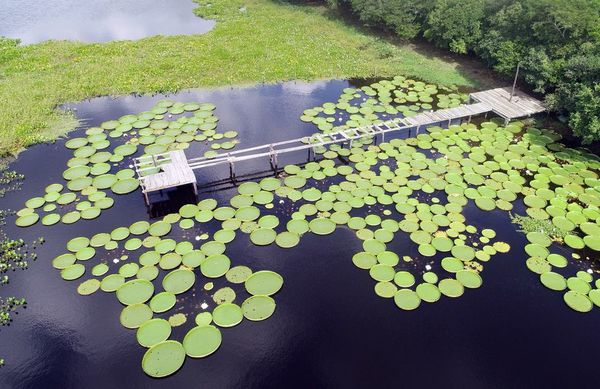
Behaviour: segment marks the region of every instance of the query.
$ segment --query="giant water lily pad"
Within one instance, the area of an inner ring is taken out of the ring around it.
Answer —
[[[161,342],[166,341],[169,337],[171,333],[171,327],[169,323],[165,319],[156,318],[147,321],[138,328],[136,335],[137,340],[140,345],[144,347],[151,347]]]
[[[191,270],[183,269],[178,269],[172,271],[166,275],[162,282],[162,285],[165,291],[170,292],[174,294],[179,294],[183,293],[191,288],[194,284],[196,279],[195,275]]]
[[[116,290],[116,295],[121,304],[128,305],[143,303],[149,300],[152,296],[154,292],[154,286],[150,281],[143,279],[137,279],[126,282]]]
[[[168,292],[162,292],[155,295],[150,301],[149,305],[152,311],[156,313],[162,313],[167,311],[171,309],[176,303],[176,297],[174,293]]]
[[[242,304],[242,308],[243,314],[248,320],[255,321],[259,321],[264,320],[271,316],[274,312],[276,305],[275,300],[268,296],[264,295],[254,295],[245,300]]]
[[[420,304],[421,300],[415,291],[408,289],[399,289],[394,296],[394,301],[397,306],[401,309],[406,310],[413,310],[417,308]]]
[[[274,272],[270,271],[259,271],[252,274],[245,282],[245,287],[248,292],[253,295],[272,295],[276,293],[280,290],[283,285],[283,278],[278,274]]]
[[[170,340],[169,340],[155,344],[146,352],[142,360],[142,368],[145,373],[152,377],[157,378],[165,377],[171,375],[181,368],[185,360],[186,352],[182,344],[176,341]]]
[[[592,303],[586,295],[582,293],[574,291],[569,291],[565,293],[564,298],[565,303],[571,308],[576,311],[585,313],[590,311],[593,307]]]
[[[125,179],[119,180],[110,187],[112,191],[117,194],[126,194],[135,191],[139,186],[139,181],[134,178],[129,178]]]
[[[213,322],[221,327],[232,327],[240,323],[244,317],[242,309],[238,305],[231,303],[225,303],[220,305],[219,305],[214,309],[212,313],[213,317]]]
[[[192,328],[185,336],[183,342],[183,346],[187,355],[193,358],[203,358],[215,352],[219,347],[221,345],[222,339],[221,333],[219,329],[211,325],[205,325]]]
[[[200,266],[202,274],[207,277],[212,278],[216,278],[220,277],[225,274],[229,270],[231,262],[229,258],[222,254],[217,254],[209,256],[202,262]]]
[[[124,327],[132,329],[140,327],[143,323],[151,319],[153,314],[152,311],[148,305],[141,303],[126,306],[122,311],[120,317],[120,322]]]

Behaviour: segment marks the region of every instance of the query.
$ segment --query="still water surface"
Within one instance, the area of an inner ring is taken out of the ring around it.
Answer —
[[[88,42],[103,42],[115,40],[134,40],[157,35],[204,34],[215,26],[215,21],[201,19],[193,14],[193,10],[198,5],[191,0],[97,0],[91,1],[69,0],[2,0],[0,7],[0,35],[20,39],[24,45],[49,40],[74,40]]]
[[[0,388],[217,388],[432,387],[465,388],[600,387],[600,380],[594,370],[600,343],[598,309],[583,315],[566,308],[560,294],[548,291],[524,265],[524,236],[514,230],[505,211],[483,212],[472,206],[466,209],[467,220],[480,228],[494,228],[500,239],[512,244],[511,252],[494,256],[485,266],[483,286],[456,299],[444,298],[434,304],[423,304],[414,312],[400,311],[392,301],[375,296],[371,276],[351,263],[352,255],[361,249],[360,242],[350,230],[340,228],[331,236],[306,235],[298,246],[290,250],[252,245],[243,233],[227,246],[226,255],[255,269],[270,269],[284,276],[284,288],[274,297],[278,305],[274,315],[264,322],[245,322],[223,331],[223,342],[218,352],[205,359],[187,359],[181,371],[161,381],[147,377],[139,366],[145,350],[136,343],[135,332],[122,327],[118,319],[122,307],[113,294],[99,292],[87,297],[76,294],[77,281],[67,283],[51,265],[51,259],[63,252],[66,242],[74,236],[88,236],[150,217],[139,191],[125,196],[116,196],[115,206],[93,221],[81,220],[75,224],[19,229],[9,220],[8,233],[30,240],[43,235],[47,241],[29,270],[10,274],[12,284],[3,288],[2,293],[27,297],[29,307],[16,316],[14,325],[1,329],[0,352],[8,364],[0,370]],[[240,148],[311,134],[315,127],[297,120],[304,109],[337,99],[342,89],[352,84],[345,81],[306,83],[295,82],[255,87],[188,91],[166,97],[174,100],[216,103],[220,132],[235,128],[240,133]],[[22,190],[2,198],[2,208],[20,208],[24,200],[42,193],[45,186],[59,180],[71,153],[60,140],[54,144],[36,146],[23,153],[11,167],[27,175]],[[151,108],[163,96],[100,98],[74,105],[87,126]],[[397,254],[419,257],[415,245],[399,232],[390,246]],[[189,199],[190,191],[182,190],[163,198],[155,197],[155,212],[165,212],[164,207]],[[224,202],[234,194],[235,188],[200,194]],[[207,176],[198,174],[199,183],[217,178],[217,171]],[[206,298],[200,291],[188,298],[197,303]],[[77,130],[71,137],[81,136],[83,130]],[[522,204],[517,204],[516,212],[522,212]],[[184,336],[174,331],[175,339]]]

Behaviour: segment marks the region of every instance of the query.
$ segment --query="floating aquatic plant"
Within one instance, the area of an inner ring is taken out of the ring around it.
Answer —
[[[143,156],[164,153],[169,151],[187,149],[192,142],[213,142],[211,146],[227,149],[235,148],[237,132],[232,129],[221,134],[215,130],[219,119],[214,114],[215,105],[208,103],[186,103],[163,100],[150,110],[136,115],[126,115],[116,120],[111,120],[101,123],[99,127],[91,127],[86,130],[85,137],[71,138],[65,142],[65,147],[73,150],[73,157],[67,163],[67,168],[62,175],[65,180],[65,185],[57,183],[46,186],[44,195],[27,200],[16,221],[16,226],[27,227],[35,224],[40,220],[44,226],[50,226],[60,222],[67,224],[75,223],[82,219],[87,220],[96,219],[104,210],[113,206],[114,200],[109,194],[125,195],[134,191],[140,186],[128,159],[135,155]],[[0,171],[0,182],[19,178],[12,172]],[[155,169],[150,166],[140,166],[145,174],[160,172],[160,168]],[[106,151],[113,143],[121,143],[112,152]],[[219,145],[215,141],[223,138],[231,139]]]

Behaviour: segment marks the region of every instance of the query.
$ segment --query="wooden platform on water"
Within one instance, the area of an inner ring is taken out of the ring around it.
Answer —
[[[475,116],[492,112],[504,118],[506,123],[513,119],[530,116],[546,110],[539,100],[518,91],[511,97],[511,88],[497,88],[470,94],[470,99],[474,103],[428,112],[421,112],[413,116],[394,119],[386,122],[324,134],[318,133],[311,136],[257,146],[230,152],[211,157],[199,157],[188,159],[182,150],[172,151],[156,155],[134,158],[134,165],[146,202],[149,203],[148,194],[153,192],[189,184],[193,184],[194,190],[197,195],[197,183],[194,170],[205,169],[225,164],[229,166],[231,180],[235,181],[235,164],[244,161],[267,157],[273,171],[278,172],[278,155],[306,150],[308,154],[308,160],[315,155],[316,148],[337,144],[352,146],[354,140],[370,137],[384,141],[387,133],[399,131],[410,131],[414,128],[416,135],[422,127],[440,124],[450,125],[454,120],[470,119]]]
[[[152,156],[146,156],[134,159],[134,166],[147,204],[149,204],[148,194],[153,192],[189,184],[193,184],[195,193],[197,194],[197,182],[195,174],[189,165],[188,160],[183,150],[178,150]],[[163,170],[156,173],[145,175],[144,173],[148,171],[154,171],[157,170]]]
[[[507,121],[518,118],[526,117],[543,112],[546,110],[542,102],[524,93],[516,90],[511,99],[511,88],[506,87],[504,88],[498,88],[479,92],[471,93],[470,98],[474,101],[487,104],[491,111],[502,117]]]

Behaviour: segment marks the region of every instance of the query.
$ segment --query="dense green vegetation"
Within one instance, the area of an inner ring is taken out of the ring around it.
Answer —
[[[388,29],[403,38],[409,39],[421,36],[439,46],[459,54],[474,54],[495,70],[505,75],[514,74],[517,64],[521,61],[523,77],[534,91],[547,94],[547,103],[560,114],[568,115],[569,126],[585,143],[600,139],[600,0],[365,0],[327,0],[330,4],[351,8],[365,24]]]
[[[307,7],[262,0],[222,0],[196,10],[199,15],[218,20],[215,29],[205,35],[161,37],[153,37],[137,41],[124,41],[95,44],[64,41],[53,41],[22,47],[12,40],[0,39],[0,154],[14,153],[30,144],[54,139],[74,128],[77,123],[72,117],[55,108],[61,104],[101,95],[162,92],[191,87],[206,87],[297,79],[311,79],[386,76],[399,74],[411,75],[431,82],[473,86],[473,81],[460,72],[456,64],[421,54],[409,46],[397,46],[348,25],[337,18],[331,18],[324,6]]]

